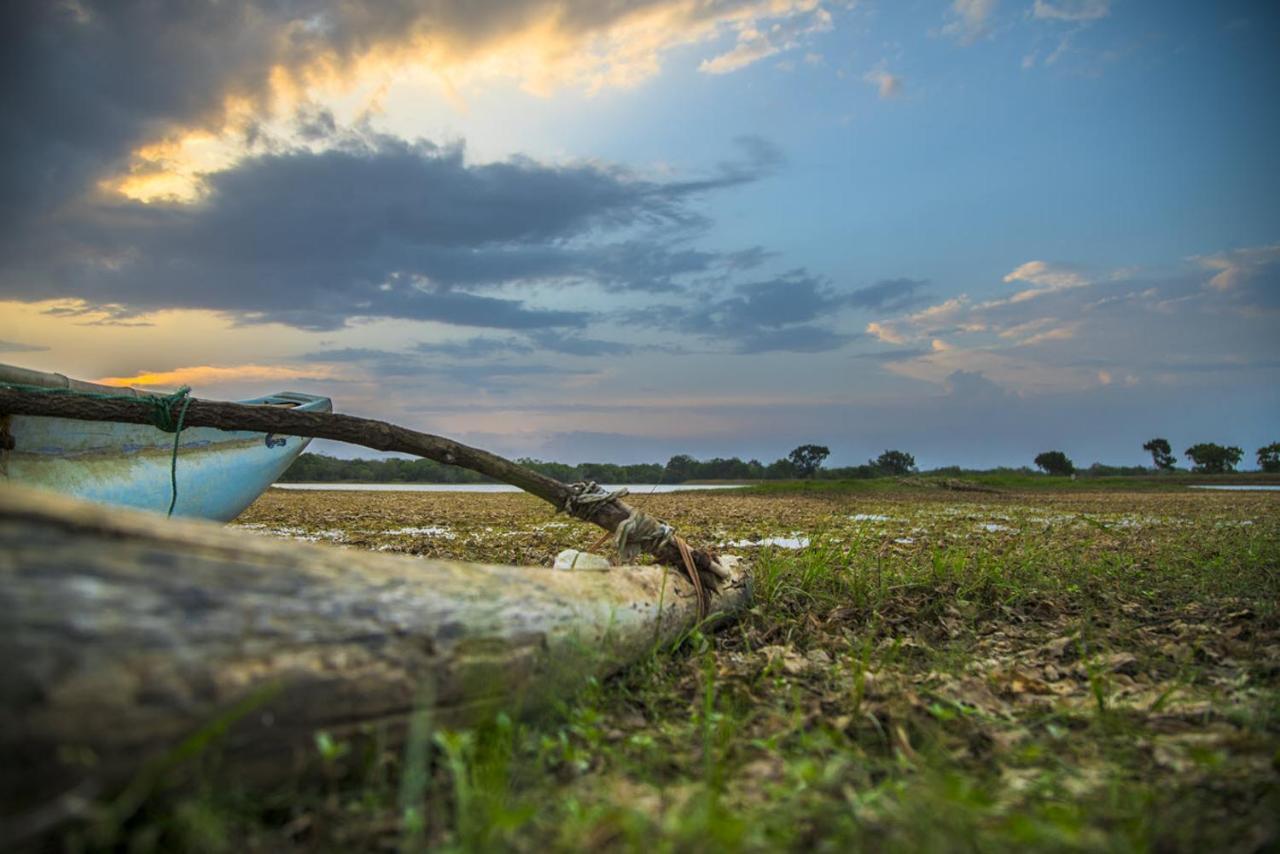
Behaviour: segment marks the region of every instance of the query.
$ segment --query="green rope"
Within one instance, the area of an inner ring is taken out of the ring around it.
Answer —
[[[174,440],[171,458],[171,499],[166,516],[171,517],[175,507],[178,494],[177,479],[177,461],[180,435],[188,408],[192,400],[189,387],[185,386],[167,397],[173,402],[183,401],[177,420],[173,425]],[[160,425],[158,416],[152,420],[159,429],[169,432],[168,428]],[[172,415],[167,405],[164,410],[166,421]]]
[[[188,408],[191,402],[190,387],[184,386],[169,395],[151,395],[140,396],[87,391],[63,387],[47,387],[0,381],[0,387],[27,393],[62,395],[102,400],[120,400],[149,404],[151,411],[151,423],[159,430],[175,434],[170,463],[171,498],[166,515],[172,516],[178,496],[177,479],[177,462],[180,436]],[[175,419],[172,408],[178,403],[182,404]]]

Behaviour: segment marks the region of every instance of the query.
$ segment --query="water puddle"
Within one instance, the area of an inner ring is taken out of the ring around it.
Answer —
[[[437,526],[424,526],[420,527],[405,527],[379,532],[373,532],[392,536],[399,535],[422,536],[438,536],[448,539],[452,539],[456,538],[456,534],[447,527]]]
[[[256,523],[249,523],[233,526],[240,529],[263,535],[286,538],[306,542],[317,542],[321,541],[336,542],[343,542],[347,536],[344,531],[331,529],[309,530],[297,527],[273,527]]]
[[[787,549],[798,549],[807,548],[811,542],[808,537],[768,537],[758,540],[738,540],[723,544],[729,547],[751,547],[772,546]]]

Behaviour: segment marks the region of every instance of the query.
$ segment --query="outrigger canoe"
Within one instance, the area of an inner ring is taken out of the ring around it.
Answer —
[[[173,434],[148,425],[9,414],[0,418],[0,481],[38,487],[89,500],[166,513],[172,497]],[[176,471],[177,493],[172,515],[228,521],[236,517],[282,474],[307,446],[311,439],[247,431],[228,431],[201,427],[183,429],[179,435]],[[149,391],[106,386],[72,379],[60,374],[41,372],[0,364],[0,383],[145,398],[157,396]],[[292,392],[283,392],[241,402],[317,412],[331,412],[330,398]]]

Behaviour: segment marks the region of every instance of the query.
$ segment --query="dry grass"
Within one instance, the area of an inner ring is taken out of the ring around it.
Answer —
[[[609,683],[589,685],[553,718],[532,724],[485,720],[470,732],[433,734],[434,750],[372,757],[364,775],[244,800],[224,791],[151,806],[127,832],[138,843],[275,850],[291,845],[324,848],[771,850],[778,848],[971,850],[976,848],[1254,850],[1276,844],[1280,795],[1280,496],[1262,494],[1096,493],[998,495],[929,493],[679,494],[639,497],[637,504],[674,522],[697,545],[783,537],[809,540],[805,549],[739,547],[754,560],[758,604],[741,622],[713,636],[699,634]],[[586,548],[599,534],[520,494],[269,492],[236,524],[268,534],[319,538],[349,547],[516,563],[546,563],[563,547]]]

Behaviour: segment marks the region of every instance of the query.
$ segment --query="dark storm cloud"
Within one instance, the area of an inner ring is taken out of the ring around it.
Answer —
[[[689,210],[688,199],[708,188],[746,180],[746,166],[709,181],[656,183],[595,165],[547,166],[525,159],[473,166],[465,162],[462,149],[376,136],[346,140],[342,147],[320,153],[297,151],[256,157],[209,177],[207,197],[193,205],[131,203],[82,205],[47,225],[0,269],[0,295],[27,300],[67,297],[139,311],[176,307],[229,311],[247,322],[274,321],[310,329],[336,329],[352,317],[392,317],[515,330],[582,326],[587,312],[537,309],[515,299],[477,294],[473,290],[536,281],[592,281],[606,287],[677,291],[676,276],[707,271],[720,263],[716,255],[680,245],[702,222]],[[651,237],[599,244],[585,238],[612,230],[651,232]]]
[[[664,0],[625,4],[552,0],[505,0],[501,2],[421,2],[406,0],[354,3],[343,0],[225,0],[221,2],[156,3],[151,0],[8,0],[0,11],[0,148],[6,155],[0,166],[0,226],[6,235],[30,216],[40,217],[91,191],[97,180],[126,168],[131,151],[181,127],[221,128],[229,95],[262,110],[269,101],[272,69],[301,73],[318,63],[338,72],[379,47],[402,46],[427,36],[463,55],[540,20],[553,23],[559,35],[580,36],[617,22],[643,5],[660,5]],[[332,117],[315,113],[302,121],[304,134],[330,135]],[[686,14],[692,19],[714,19],[728,14],[735,3],[716,3]],[[777,151],[749,138],[749,159],[777,161]],[[741,162],[726,163],[724,178],[733,178]]]
[[[695,196],[756,180],[783,160],[775,146],[754,136],[736,139],[737,154],[706,176],[684,181],[648,182],[619,169],[591,165],[550,167],[525,159],[467,166],[460,149],[344,131],[324,108],[303,104],[293,118],[299,137],[331,146],[329,151],[282,150],[272,142],[226,171],[206,176],[206,194],[197,205],[113,203],[97,187],[103,179],[128,173],[133,150],[184,129],[224,129],[229,96],[265,115],[273,68],[303,73],[317,63],[337,73],[374,49],[405,44],[426,34],[464,54],[540,20],[553,21],[558,33],[572,37],[610,25],[636,10],[629,5],[518,0],[507,3],[349,3],[338,0],[232,0],[218,4],[16,0],[0,10],[0,151],[0,297],[22,299],[77,298],[111,313],[85,322],[126,322],[139,312],[174,307],[221,309],[245,321],[276,321],[308,329],[338,328],[352,317],[394,317],[507,329],[580,327],[587,312],[540,310],[510,293],[487,297],[474,291],[535,281],[589,282],[607,289],[679,293],[683,276],[740,270],[761,262],[760,250],[724,255],[691,248],[687,241],[709,223],[688,204]],[[732,3],[686,13],[691,20],[714,19],[726,14]],[[252,124],[242,130],[250,141],[260,132]]]
[[[0,147],[6,154],[0,169],[0,197],[4,197],[0,223],[8,234],[22,218],[41,216],[89,190],[97,179],[124,166],[132,149],[174,125],[216,111],[224,91],[261,89],[266,79],[276,34],[270,25],[255,28],[248,4],[172,4],[163,8],[147,2],[123,2],[80,5],[39,0],[11,0],[0,13],[0,95]]]
[[[294,122],[296,131],[301,138],[310,141],[316,141],[330,138],[336,135],[338,131],[337,123],[333,114],[330,110],[309,105],[305,105],[295,113]]]
[[[926,298],[919,292],[928,286],[928,281],[904,278],[882,280],[871,285],[852,291],[848,296],[848,303],[853,307],[885,311],[899,311],[924,302]]]

